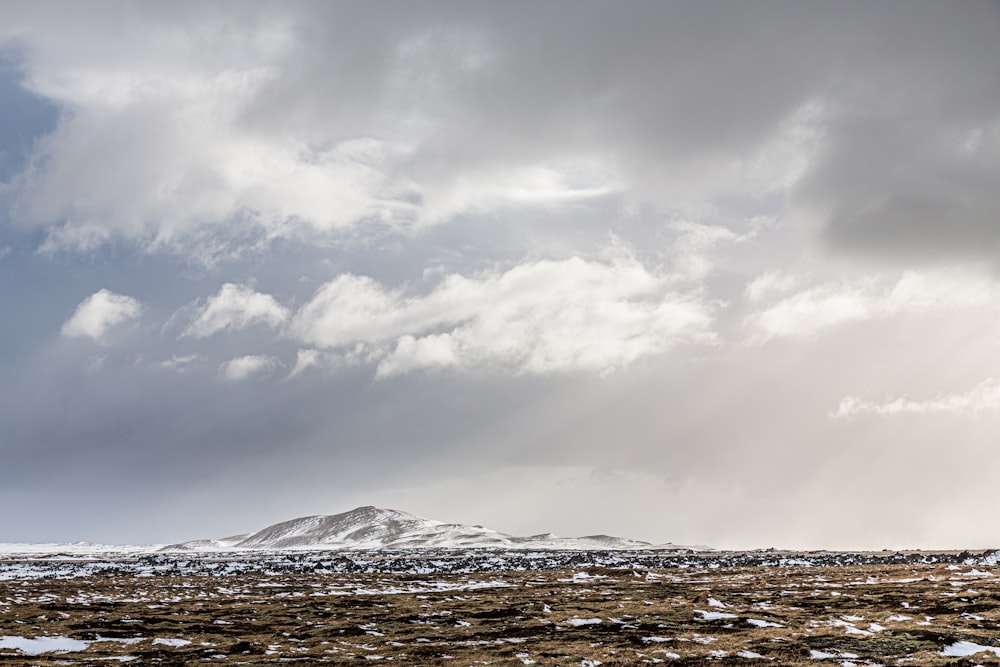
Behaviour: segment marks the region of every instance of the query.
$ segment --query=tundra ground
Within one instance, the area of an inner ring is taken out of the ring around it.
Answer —
[[[670,568],[583,566],[552,569],[451,572],[319,572],[248,568],[241,572],[191,574],[183,569],[69,571],[60,563],[52,576],[18,576],[20,564],[7,562],[7,578],[0,577],[0,665],[107,665],[110,661],[166,665],[233,664],[256,665],[381,662],[409,665],[624,665],[662,663],[677,665],[1000,665],[1000,567],[953,562],[888,562],[830,565],[719,566],[718,562]]]

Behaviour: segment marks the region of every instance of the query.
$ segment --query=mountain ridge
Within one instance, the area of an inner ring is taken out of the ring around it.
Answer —
[[[704,547],[687,547],[670,544],[656,545],[643,541],[600,534],[571,538],[561,538],[547,532],[522,538],[478,525],[447,523],[414,515],[404,511],[367,505],[334,515],[311,515],[276,523],[255,532],[235,535],[225,538],[195,540],[168,545],[161,551],[272,550],[305,550],[318,549],[341,550],[368,549],[471,548],[565,550],[630,550],[643,549],[704,550]]]

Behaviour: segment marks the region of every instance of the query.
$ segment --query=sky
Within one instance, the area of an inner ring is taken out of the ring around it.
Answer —
[[[162,543],[255,530],[284,519],[372,504],[513,533],[604,534],[722,548],[982,548],[1000,545],[995,506],[1000,461],[1000,4],[994,1],[928,2],[433,2],[14,2],[0,6],[0,542]]]

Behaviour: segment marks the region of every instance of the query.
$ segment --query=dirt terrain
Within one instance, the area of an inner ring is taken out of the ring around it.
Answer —
[[[834,558],[823,556],[750,560],[690,556],[666,561],[629,556],[612,568],[597,554],[570,568],[556,558],[534,562],[535,569],[514,569],[502,555],[481,557],[477,567],[456,566],[456,560],[409,557],[407,568],[395,560],[347,558],[368,572],[337,571],[329,556],[297,557],[284,569],[282,557],[213,559],[154,555],[122,562],[63,559],[8,560],[0,564],[0,665],[104,665],[117,663],[174,665],[381,662],[409,665],[627,665],[647,663],[739,665],[1000,665],[1000,567],[962,555]]]

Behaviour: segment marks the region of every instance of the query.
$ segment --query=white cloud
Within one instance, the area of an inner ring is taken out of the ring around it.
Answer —
[[[387,346],[383,344],[371,344],[359,342],[351,346],[339,348],[335,350],[323,349],[301,349],[297,351],[295,364],[284,380],[289,381],[314,368],[327,373],[346,368],[352,368],[377,363],[386,353]]]
[[[926,400],[912,400],[905,396],[880,402],[864,401],[861,397],[851,396],[843,398],[836,410],[830,413],[830,417],[839,419],[856,417],[861,415],[894,416],[908,414],[922,415],[947,413],[977,415],[981,413],[1000,409],[1000,384],[990,377],[965,393],[942,394]]]
[[[891,313],[917,313],[949,308],[976,308],[993,303],[1000,293],[1000,286],[992,276],[971,271],[939,270],[921,272],[908,270],[882,298],[882,310]]]
[[[240,330],[258,323],[276,328],[287,320],[289,312],[270,295],[259,293],[244,285],[225,283],[217,295],[209,298],[203,307],[199,309],[195,318],[181,335],[197,338],[205,338],[225,330]]]
[[[501,273],[488,273],[469,277],[456,274],[446,275],[428,295],[411,295],[400,289],[387,289],[372,279],[345,273],[322,287],[296,314],[289,328],[292,335],[312,346],[336,349],[360,343],[367,346],[389,346],[393,349],[379,362],[378,375],[385,376],[421,368],[449,366],[497,368],[516,373],[545,373],[571,370],[605,374],[684,342],[711,341],[714,307],[697,296],[669,291],[669,276],[651,272],[631,256],[624,255],[602,262],[575,258],[559,261],[545,260],[523,263]],[[369,354],[378,355],[379,350],[368,349]]]
[[[863,283],[830,283],[802,291],[782,300],[763,311],[750,316],[746,321],[753,334],[755,341],[765,341],[772,338],[804,338],[812,336],[824,329],[869,318],[874,305],[872,295]]]
[[[268,77],[254,71],[241,75],[204,73],[199,80],[168,86],[167,91],[148,91],[112,109],[93,107],[97,103],[72,88],[50,93],[61,103],[80,112],[67,116],[53,133],[40,142],[31,167],[14,181],[18,218],[47,228],[46,251],[68,248],[87,251],[121,238],[151,250],[182,252],[203,262],[244,252],[274,238],[329,239],[356,229],[408,228],[448,221],[460,215],[529,208],[555,210],[613,193],[619,187],[613,174],[602,174],[600,180],[589,184],[574,183],[572,168],[531,161],[455,173],[409,172],[417,154],[408,143],[363,135],[337,140],[322,132],[316,137],[259,134],[235,122],[252,94]],[[113,79],[96,85],[114,90],[121,85],[118,74],[101,73]],[[105,169],[84,168],[98,158]],[[136,153],[146,156],[142,163],[133,163]]]
[[[227,381],[233,382],[242,381],[258,375],[264,375],[281,366],[280,361],[275,357],[263,355],[246,355],[229,360],[220,366],[220,376]]]
[[[163,25],[163,39],[181,51],[105,60],[86,45],[73,57],[43,41],[26,86],[66,110],[53,132],[39,141],[30,166],[13,181],[18,219],[49,228],[48,249],[70,248],[87,250],[120,237],[151,249],[181,250],[209,257],[272,237],[329,233],[364,221],[389,221],[413,207],[402,200],[407,191],[387,181],[386,164],[406,158],[406,147],[360,134],[345,137],[342,132],[265,133],[239,122],[257,96],[277,75],[276,63],[291,44],[281,26],[263,21],[232,45],[232,60],[208,57],[204,50],[223,48],[217,42],[235,39],[207,30],[199,37],[172,31],[183,27]],[[126,53],[138,45],[114,39],[108,48]]]
[[[188,355],[174,355],[169,359],[157,363],[156,367],[167,370],[174,371],[178,373],[184,373],[201,362],[201,357],[195,353]]]
[[[772,270],[758,276],[751,281],[745,289],[745,297],[752,303],[760,302],[771,296],[787,294],[798,286],[799,280],[793,275],[779,271]]]
[[[676,221],[669,226],[678,234],[672,245],[675,268],[675,277],[680,280],[701,281],[715,269],[715,262],[711,252],[724,243],[733,243],[745,240],[753,235],[752,231],[749,236],[740,236],[724,226],[703,224],[687,221]]]
[[[300,375],[311,368],[321,366],[323,362],[323,354],[320,350],[312,349],[298,349],[296,357],[296,361],[292,369],[284,380],[290,380]]]
[[[423,203],[419,213],[419,221],[424,224],[446,221],[460,214],[492,212],[509,208],[539,207],[554,209],[581,203],[617,192],[621,185],[607,167],[535,164],[504,168],[485,169],[474,173],[463,172],[452,179],[438,184],[431,182],[420,187]],[[586,182],[574,182],[582,169],[589,172]]]
[[[460,359],[455,348],[455,342],[450,333],[428,335],[420,338],[409,335],[402,336],[398,339],[395,350],[389,354],[379,363],[376,375],[382,377],[404,374],[418,369],[453,366],[459,363]]]
[[[86,337],[103,344],[107,342],[108,336],[116,327],[139,317],[143,308],[139,301],[131,297],[114,293],[106,289],[102,289],[87,298],[79,304],[73,314],[63,325],[61,330],[62,336],[73,337]]]
[[[882,277],[870,277],[847,281],[834,281],[807,288],[770,304],[747,317],[744,324],[751,334],[751,342],[761,343],[774,338],[807,338],[834,327],[875,318],[924,313],[952,309],[989,307],[999,305],[1000,285],[992,276],[974,271],[940,269],[929,271],[906,271],[895,282]],[[784,292],[799,279],[782,274],[766,273],[751,282],[746,291],[747,300],[755,303],[765,300],[767,296]]]

